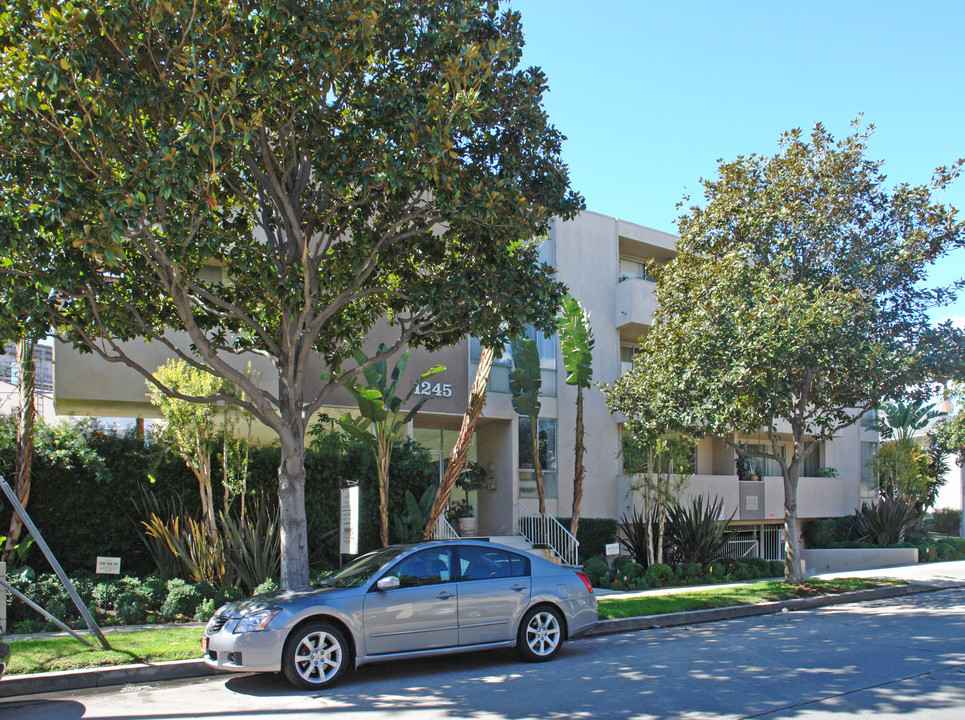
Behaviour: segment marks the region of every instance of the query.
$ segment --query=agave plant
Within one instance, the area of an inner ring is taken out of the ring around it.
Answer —
[[[221,527],[226,547],[227,562],[232,572],[246,589],[250,591],[269,578],[277,577],[280,569],[281,551],[278,513],[272,511],[265,498],[261,498],[254,509],[236,518],[229,513],[219,513]]]
[[[896,495],[892,497],[884,497],[874,504],[864,503],[855,510],[855,530],[858,540],[869,542],[882,546],[887,546],[903,542],[906,530],[919,521],[921,513],[908,498],[902,495]]]
[[[719,556],[723,548],[736,532],[728,527],[736,512],[724,521],[719,519],[723,513],[723,500],[716,496],[705,505],[704,496],[700,495],[692,499],[689,505],[682,505],[675,501],[669,509],[667,535],[682,562],[696,563],[706,567]]]
[[[655,515],[651,513],[648,526],[648,520],[642,511],[633,508],[630,518],[625,514],[621,517],[620,524],[622,532],[619,537],[620,544],[633,559],[637,563],[645,567],[649,565],[649,539],[652,535],[652,530],[656,520]]]

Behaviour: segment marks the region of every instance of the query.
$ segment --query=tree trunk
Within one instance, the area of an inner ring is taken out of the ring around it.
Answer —
[[[423,532],[423,540],[431,539],[435,526],[448,503],[451,490],[466,464],[473,435],[478,419],[485,404],[488,381],[494,360],[494,349],[483,346],[479,363],[470,393],[468,404],[463,416],[460,432],[450,456],[442,482],[438,489]]]
[[[574,470],[572,515],[570,532],[575,538],[577,535],[580,517],[580,508],[583,492],[583,481],[585,469],[583,465],[584,445],[583,394],[582,386],[577,386],[575,442],[575,463]]]
[[[20,503],[26,509],[29,500],[36,415],[34,398],[35,384],[34,340],[21,338],[17,345],[17,357],[19,380],[19,415],[18,420],[14,491]],[[17,512],[12,513],[3,556],[5,561],[12,566],[16,558],[16,546],[19,542],[22,529],[22,521]]]
[[[279,484],[278,488],[280,519],[281,563],[281,587],[286,590],[307,585],[309,581],[309,570],[307,528],[304,499],[305,481],[306,477],[305,466],[304,432],[296,437],[281,438],[281,459],[278,472]]]
[[[388,514],[388,500],[389,472],[392,444],[388,438],[379,438],[379,452],[377,456],[379,491],[380,529],[380,540],[383,547],[387,547],[389,543]]]
[[[531,434],[534,471],[537,485],[539,512],[541,515],[545,515],[545,495],[543,482],[542,469],[539,454],[539,441],[538,432],[539,424],[538,417],[531,417]]]
[[[793,459],[784,472],[785,512],[785,582],[798,585],[803,583],[804,578],[800,563],[801,549],[797,503],[797,492],[801,469],[802,459]]]
[[[653,474],[652,470],[653,466],[653,461],[652,450],[648,450],[647,480],[645,482],[646,491],[645,495],[644,522],[647,544],[647,554],[648,566],[655,564],[653,529],[650,520],[652,516],[651,507],[651,503],[655,504],[658,496],[655,491]]]

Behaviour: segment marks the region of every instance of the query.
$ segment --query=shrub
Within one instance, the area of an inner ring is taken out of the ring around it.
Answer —
[[[278,582],[273,578],[269,578],[252,590],[252,595],[261,595],[277,591],[279,588]]]
[[[929,524],[932,531],[936,533],[955,537],[959,536],[961,528],[961,522],[962,510],[951,508],[942,508],[934,511],[932,518]]]
[[[846,516],[844,517],[835,517],[812,520],[806,523],[802,534],[805,544],[809,548],[829,548],[831,543],[848,541],[851,536],[854,524],[854,516]]]
[[[708,567],[708,574],[713,582],[723,582],[729,577],[730,567],[725,561],[715,561]]]
[[[865,503],[855,510],[854,520],[856,540],[871,542],[880,547],[884,547],[903,542],[906,530],[917,522],[921,514],[910,501],[902,496],[891,498],[884,498],[873,504]]]
[[[684,506],[677,502],[672,503],[669,509],[666,535],[683,562],[694,563],[707,567],[716,557],[735,532],[728,527],[733,515],[725,521],[719,520],[723,510],[723,501],[716,497],[705,504],[704,496],[700,495],[692,499],[689,505]]]
[[[102,610],[113,610],[116,606],[116,601],[121,591],[119,584],[115,581],[105,581],[95,585],[92,592],[94,600]]]
[[[692,583],[703,579],[705,573],[702,566],[696,563],[683,563],[676,568],[675,574],[677,578],[687,583]]]
[[[214,614],[217,607],[213,598],[203,600],[198,606],[194,618],[198,622],[208,622]]]
[[[675,575],[673,570],[668,565],[661,563],[656,563],[647,568],[647,575],[651,577],[656,584],[655,587],[670,584],[675,580]]]
[[[783,577],[785,568],[784,562],[779,560],[768,560],[768,577]]]
[[[620,524],[622,532],[619,538],[619,542],[633,560],[642,565],[646,566],[648,557],[647,552],[647,519],[642,512],[634,508],[629,519],[625,514],[621,517]]]
[[[42,624],[40,622],[29,619],[22,619],[12,626],[12,634],[28,634],[36,632],[42,628]]]
[[[578,526],[577,539],[579,543],[579,557],[584,560],[597,555],[605,555],[605,544],[617,542],[617,521],[610,518],[581,518]],[[560,518],[559,520],[568,531],[571,527],[571,518]]]
[[[601,587],[605,576],[609,576],[609,565],[606,559],[603,555],[597,555],[588,559],[583,566],[583,571],[593,586]]]
[[[164,620],[174,620],[180,617],[193,617],[199,605],[203,599],[194,585],[190,585],[179,579],[173,579],[167,582],[168,590],[168,595],[161,608],[160,613]]]

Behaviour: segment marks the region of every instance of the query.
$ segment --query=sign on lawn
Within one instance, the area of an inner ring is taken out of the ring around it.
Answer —
[[[96,573],[101,574],[119,574],[120,570],[121,558],[117,557],[112,557],[96,556]]]
[[[609,543],[605,545],[605,552],[606,556],[612,556],[619,555],[620,549],[619,543]]]
[[[340,553],[353,555],[358,554],[359,497],[359,491],[358,484],[341,489]]]

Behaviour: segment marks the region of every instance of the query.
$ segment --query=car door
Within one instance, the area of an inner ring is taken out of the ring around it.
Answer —
[[[367,655],[375,655],[455,646],[458,642],[457,587],[455,580],[453,551],[449,546],[426,548],[403,558],[380,577],[399,577],[399,586],[388,590],[376,590],[377,582],[367,593],[363,603],[363,628]]]
[[[512,640],[516,632],[516,621],[528,604],[531,592],[530,563],[525,556],[502,549],[471,545],[464,545],[457,548],[460,573],[458,607],[459,633],[459,644],[463,646]]]

